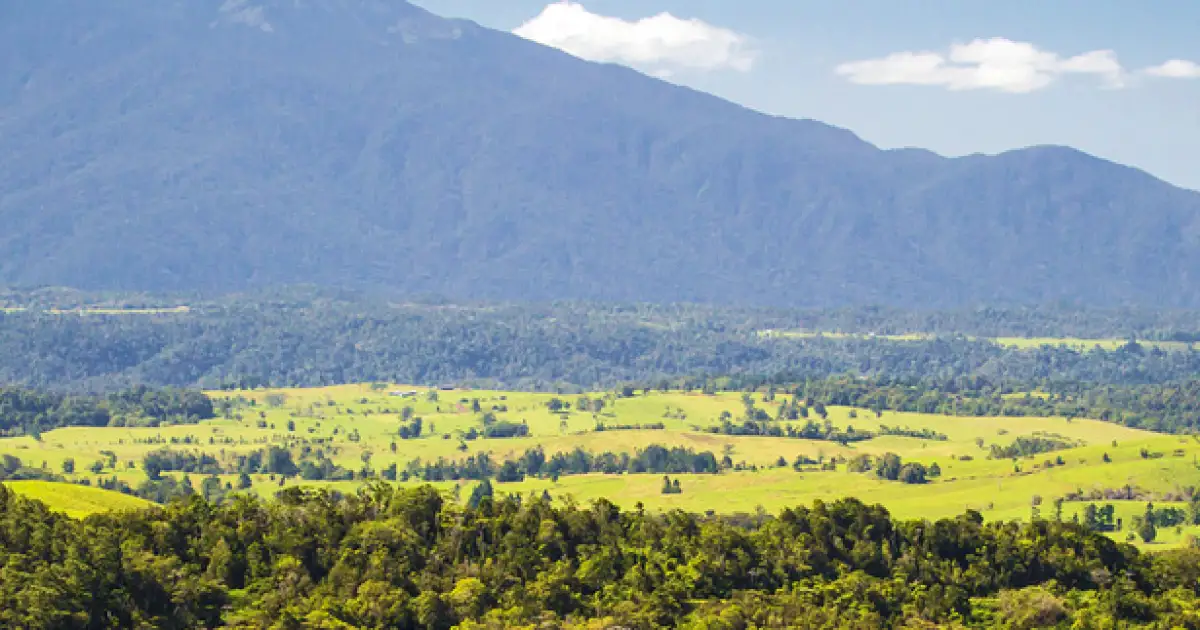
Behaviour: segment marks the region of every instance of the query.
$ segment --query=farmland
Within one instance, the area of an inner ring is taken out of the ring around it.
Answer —
[[[598,473],[534,477],[495,485],[498,493],[535,493],[586,501],[605,497],[624,507],[751,513],[849,496],[884,505],[899,518],[941,518],[976,509],[988,519],[1029,519],[1035,507],[1047,518],[1055,497],[1129,487],[1160,496],[1200,484],[1200,442],[1191,437],[1156,434],[1095,420],[1054,418],[974,418],[829,407],[816,423],[878,435],[858,442],[711,433],[726,418],[741,418],[748,410],[743,393],[702,394],[673,391],[598,392],[581,397],[543,393],[454,390],[361,384],[320,388],[209,392],[222,410],[221,417],[201,423],[154,427],[67,427],[30,437],[0,439],[0,453],[18,457],[27,465],[59,472],[69,467],[68,479],[118,479],[134,487],[146,480],[144,457],[162,449],[204,453],[225,464],[271,445],[287,448],[297,457],[316,451],[355,477],[336,481],[251,474],[249,491],[268,497],[288,485],[325,486],[349,492],[392,464],[402,473],[415,462],[457,461],[484,452],[496,463],[517,458],[538,445],[548,456],[580,449],[596,453],[633,453],[655,444],[711,453],[732,463],[718,474],[675,474],[683,492],[664,495],[661,475]],[[848,470],[846,462],[862,455],[881,457],[890,452],[905,461],[938,466],[942,474],[921,484],[906,484]],[[991,457],[992,444],[1003,448],[1018,438],[1051,437],[1071,447],[1024,457]],[[526,436],[502,438],[469,437],[489,422],[526,426]],[[774,418],[790,397],[756,392],[749,401]],[[464,501],[477,481],[434,481],[437,486]],[[1195,528],[1164,531],[1159,541],[1175,544]],[[421,435],[402,439],[398,430],[420,417]],[[1069,519],[1084,503],[1068,501],[1061,510]],[[226,471],[216,477],[234,487],[239,475]],[[782,427],[799,427],[809,420],[773,420]],[[903,428],[909,435],[880,435],[884,427]],[[1144,500],[1121,508],[1126,512],[1144,506]],[[400,483],[415,485],[424,481],[415,476]],[[793,466],[798,457],[811,464]]]

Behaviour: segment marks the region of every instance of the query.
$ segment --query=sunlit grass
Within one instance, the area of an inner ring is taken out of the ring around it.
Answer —
[[[42,481],[11,481],[3,483],[6,487],[20,495],[43,502],[53,511],[61,512],[75,518],[82,518],[96,513],[118,511],[143,509],[154,504],[142,499],[113,491],[73,484]]]
[[[134,487],[145,480],[141,459],[160,447],[202,450],[225,462],[268,445],[319,448],[336,463],[354,471],[366,465],[377,471],[394,463],[401,469],[412,460],[460,459],[484,451],[497,460],[513,458],[538,445],[550,453],[582,448],[594,452],[632,452],[655,443],[711,452],[752,470],[711,475],[679,475],[684,493],[663,496],[660,475],[583,475],[496,485],[498,492],[547,492],[556,497],[571,495],[581,501],[605,498],[630,509],[638,503],[651,510],[678,508],[699,512],[753,512],[759,507],[774,512],[784,507],[850,496],[883,505],[901,518],[940,518],[976,509],[988,518],[1029,519],[1033,497],[1042,496],[1044,517],[1053,498],[1074,491],[1135,485],[1149,492],[1175,492],[1186,486],[1200,486],[1200,443],[1195,438],[1157,434],[1093,420],[1056,418],[973,418],[885,411],[879,416],[868,410],[831,407],[828,418],[835,426],[874,431],[882,424],[937,431],[945,440],[885,436],[844,446],[832,442],[784,438],[727,436],[707,432],[725,411],[738,418],[743,412],[742,394],[652,393],[623,398],[604,391],[587,396],[606,400],[604,411],[552,413],[546,404],[555,397],[574,406],[580,397],[542,393],[486,391],[437,391],[433,401],[426,387],[362,384],[320,388],[209,393],[216,398],[241,397],[255,404],[237,408],[236,415],[195,424],[149,428],[65,428],[44,433],[39,441],[28,437],[0,439],[0,454],[13,454],[29,466],[60,472],[68,457],[76,463],[72,479],[106,479],[115,476]],[[845,471],[795,472],[790,465],[801,454],[814,459],[895,452],[905,460],[940,465],[942,477],[924,485],[907,485]],[[1078,447],[1015,461],[989,459],[991,444],[1006,445],[1018,437],[1051,433],[1082,444]],[[481,412],[493,411],[499,420],[527,423],[531,436],[523,438],[461,440],[463,431],[481,427]],[[401,440],[397,434],[405,406],[422,419],[426,430],[419,439]],[[251,491],[268,498],[281,488],[279,480],[255,474]],[[664,424],[664,429],[595,432],[597,421],[610,425]],[[353,492],[360,482],[315,483],[292,479],[282,485],[317,485]],[[435,484],[466,499],[475,482]],[[759,393],[754,402],[773,416],[787,395],[767,403]],[[116,454],[116,468],[108,466],[102,451]],[[392,392],[416,391],[412,399],[388,395]],[[1165,536],[1162,544],[1176,544],[1181,536]],[[222,482],[235,484],[237,475],[223,475]],[[99,474],[89,470],[96,461],[103,462]],[[1162,457],[1142,458],[1142,449]],[[1061,457],[1064,465],[1044,466]],[[781,457],[789,466],[775,467]]]

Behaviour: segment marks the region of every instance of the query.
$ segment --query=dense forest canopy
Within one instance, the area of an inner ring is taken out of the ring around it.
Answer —
[[[1128,344],[1108,350],[1048,347],[1020,350],[1002,347],[979,337],[996,336],[1077,337],[1087,339],[1183,339],[1200,332],[1200,312],[1044,309],[984,309],[940,313],[869,309],[794,311],[690,305],[614,305],[567,302],[540,304],[401,302],[356,293],[293,289],[219,298],[80,293],[64,290],[8,291],[0,315],[0,382],[62,389],[112,391],[140,384],[183,387],[304,386],[373,381],[494,385],[512,389],[609,388],[628,381],[651,382],[661,379],[778,375],[794,380],[850,373],[867,376],[946,379],[976,376],[998,382],[1074,381],[1113,385],[1171,382],[1200,375],[1200,352],[1182,349],[1166,351],[1151,344]],[[930,338],[903,340],[875,337],[793,337],[762,334],[780,330],[838,331],[845,333],[926,333]],[[134,314],[113,314],[121,309],[141,309]],[[153,311],[183,305],[187,310]]]
[[[0,387],[0,437],[14,435],[36,435],[43,431],[65,426],[156,426],[165,422],[188,423],[215,417],[214,406],[211,399],[198,391],[138,386],[131,389],[102,396],[83,396],[13,387]]]
[[[194,496],[159,509],[70,520],[0,487],[0,624],[9,627],[211,627],[218,624],[291,628],[396,627],[400,628],[625,627],[743,628],[753,626],[822,627],[836,620],[862,627],[941,623],[1017,627],[1063,624],[1086,628],[1110,627],[1115,622],[1158,627],[1192,627],[1200,621],[1200,553],[1192,548],[1147,556],[1080,525],[1043,520],[1027,524],[985,523],[974,513],[935,522],[893,520],[883,508],[848,499],[765,514],[719,517],[622,511],[602,499],[587,506],[535,497],[479,496],[474,507],[459,507],[428,487],[400,491],[376,484],[350,496],[290,489],[269,503],[244,495],[221,507]]]

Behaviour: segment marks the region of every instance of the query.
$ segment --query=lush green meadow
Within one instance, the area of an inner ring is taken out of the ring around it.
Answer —
[[[679,508],[694,512],[750,513],[848,496],[883,505],[900,518],[940,518],[978,509],[986,518],[1029,519],[1037,496],[1042,516],[1050,516],[1052,499],[1071,493],[1133,486],[1152,493],[1172,493],[1200,484],[1200,442],[1193,437],[1156,434],[1093,420],[1053,418],[970,418],[885,411],[878,417],[871,411],[832,407],[826,411],[834,427],[878,432],[882,425],[943,433],[945,440],[888,435],[846,444],[821,440],[712,434],[705,429],[719,425],[722,411],[737,419],[746,411],[741,393],[638,392],[627,398],[612,392],[587,395],[606,402],[601,413],[577,410],[579,396],[491,391],[441,391],[425,388],[363,384],[309,389],[209,392],[214,399],[231,401],[224,417],[196,424],[141,428],[62,428],[33,437],[0,439],[0,453],[16,456],[27,465],[61,473],[66,462],[75,463],[71,479],[119,479],[135,486],[145,480],[144,455],[162,448],[202,451],[224,462],[269,446],[320,449],[331,461],[350,470],[381,470],[393,463],[402,470],[412,461],[458,460],[482,452],[499,461],[514,459],[539,444],[549,454],[581,448],[594,452],[632,453],[653,444],[684,447],[730,457],[740,470],[678,475],[683,493],[663,495],[661,474],[585,474],[495,484],[496,492],[535,493],[582,501],[606,498],[630,509],[639,503],[652,510]],[[844,463],[829,471],[811,464],[797,471],[791,465],[799,455],[818,461],[891,452],[910,462],[940,466],[941,475],[924,484],[906,484],[848,470]],[[13,486],[20,492],[35,494],[68,513],[85,514],[105,505],[94,489],[25,483]],[[1018,437],[1049,436],[1076,443],[1075,447],[1013,460],[989,458],[991,445],[1008,446]],[[526,424],[528,437],[463,440],[465,432],[482,427],[481,414],[490,412],[499,420]],[[250,491],[269,497],[285,486],[306,485],[352,490],[362,481],[309,481],[253,475]],[[422,437],[401,440],[398,431],[405,413],[423,420]],[[476,481],[435,483],[465,501]],[[754,404],[772,415],[789,397],[781,395],[768,402],[762,392],[754,394]],[[596,431],[598,422],[611,426],[662,423],[662,429]],[[1161,533],[1162,543],[1178,543],[1195,528]],[[549,406],[556,397],[573,408],[556,413]],[[1068,517],[1084,503],[1067,502],[1063,513]],[[1145,502],[1131,502],[1120,509],[1137,513]],[[222,483],[235,484],[237,475],[221,475]]]
[[[4,485],[20,494],[43,502],[52,510],[65,513],[70,516],[80,518],[100,512],[143,509],[152,505],[149,501],[117,492],[79,485],[42,481],[8,481]]]

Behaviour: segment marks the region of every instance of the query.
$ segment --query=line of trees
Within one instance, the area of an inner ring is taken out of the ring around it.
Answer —
[[[776,514],[707,517],[680,512],[624,511],[603,499],[584,506],[535,496],[498,496],[488,486],[472,499],[476,507],[462,507],[429,487],[400,490],[372,484],[351,496],[289,488],[272,502],[240,495],[218,507],[196,494],[162,508],[72,520],[0,486],[0,626],[34,628],[79,627],[316,627],[474,628],[550,626],[566,628],[934,627],[952,624],[991,627],[1193,627],[1200,609],[1200,550],[1186,549],[1146,555],[1077,524],[1050,521],[985,523],[976,512],[935,522],[895,520],[882,508],[850,499],[785,509]]]
[[[440,458],[435,461],[412,460],[401,471],[399,479],[406,482],[411,479],[430,481],[494,479],[499,482],[521,481],[528,476],[555,479],[559,476],[596,473],[611,474],[642,474],[649,473],[694,474],[717,473],[726,467],[709,451],[697,452],[690,448],[665,446],[652,444],[631,454],[610,452],[594,453],[579,447],[567,452],[558,452],[548,455],[540,445],[526,450],[519,458],[497,462],[488,453],[479,453],[457,461]]]
[[[156,426],[172,423],[191,423],[215,417],[212,400],[200,391],[140,386],[102,396],[94,395],[70,395],[59,392],[8,386],[0,388],[0,436],[30,435],[35,437],[51,429],[70,426],[101,427],[110,426]]]

